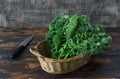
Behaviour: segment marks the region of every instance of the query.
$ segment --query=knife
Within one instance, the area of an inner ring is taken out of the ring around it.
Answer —
[[[30,36],[20,43],[16,49],[14,50],[10,56],[12,58],[16,58],[20,53],[29,43],[34,37],[35,36],[30,35],[32,36]]]

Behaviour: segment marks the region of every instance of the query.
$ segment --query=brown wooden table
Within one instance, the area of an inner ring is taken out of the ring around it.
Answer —
[[[95,78],[97,79],[102,78],[100,79],[108,78],[112,78],[117,79],[115,78],[120,78],[120,28],[108,28],[106,29],[107,31],[113,38],[111,45],[112,45],[112,49],[107,50],[105,53],[96,55],[92,55],[92,56],[88,64],[83,67],[82,67],[75,71],[68,74],[62,75],[52,75],[47,73],[41,69],[39,63],[37,59],[34,55],[29,52],[29,48],[34,46],[35,45],[40,41],[44,39],[45,35],[46,31],[47,33],[47,28],[0,28],[0,78],[3,79],[39,79],[60,78],[83,78],[81,79],[87,78],[91,78],[91,79]],[[20,55],[18,58],[14,59],[12,59],[9,57],[11,53],[17,46],[17,45],[27,37],[31,34],[33,34],[35,37],[31,43],[27,46],[23,52],[22,51]]]

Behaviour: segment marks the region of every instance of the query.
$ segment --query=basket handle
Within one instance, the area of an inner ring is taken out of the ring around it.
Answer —
[[[30,48],[29,51],[36,56],[40,56],[39,55],[35,48]]]

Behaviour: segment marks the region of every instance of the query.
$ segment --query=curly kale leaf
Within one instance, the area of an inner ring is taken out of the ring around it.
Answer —
[[[51,50],[51,58],[60,59],[64,59],[75,56],[82,54],[96,54],[104,51],[109,48],[110,48],[110,43],[112,39],[111,36],[107,35],[105,31],[104,26],[100,25],[92,25],[90,22],[90,18],[85,15],[68,15],[64,14],[59,17],[55,18],[51,23],[49,27],[49,29],[47,33],[46,34],[46,41],[49,46],[50,46]]]

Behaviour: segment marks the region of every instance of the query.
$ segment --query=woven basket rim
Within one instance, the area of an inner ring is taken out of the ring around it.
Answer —
[[[37,54],[36,56],[42,58],[43,58],[44,61],[49,62],[70,62],[78,59],[83,58],[86,56],[91,56],[91,54],[81,54],[77,56],[72,57],[65,59],[55,59],[44,56],[41,54],[39,54],[41,53],[37,51],[38,47],[41,43],[45,42],[45,40],[43,40],[41,41],[34,46],[34,52],[31,47],[30,49],[31,53],[35,55],[34,53],[38,53]]]

